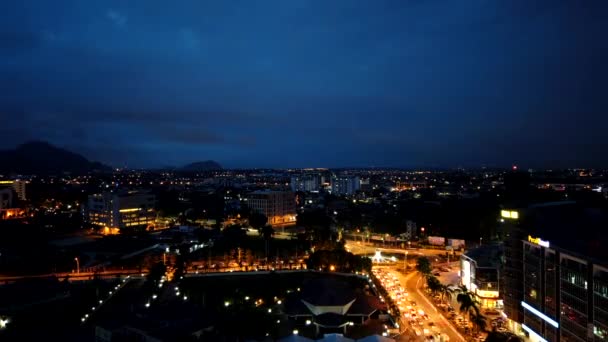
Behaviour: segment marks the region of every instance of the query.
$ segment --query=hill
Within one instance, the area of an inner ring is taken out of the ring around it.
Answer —
[[[92,162],[81,155],[52,145],[47,142],[37,141],[31,141],[20,145],[12,150],[0,150],[0,173],[7,174],[11,173],[26,174],[42,174],[42,175],[67,173],[80,174],[95,171],[111,171],[110,167],[97,162]]]
[[[205,161],[195,162],[184,166],[179,170],[184,171],[190,171],[195,172],[202,171],[221,170],[222,166],[218,163],[214,161],[210,160]]]

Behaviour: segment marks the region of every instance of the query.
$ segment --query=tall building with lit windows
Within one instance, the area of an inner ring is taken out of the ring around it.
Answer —
[[[360,178],[357,176],[345,175],[340,176],[333,176],[331,179],[331,193],[335,195],[354,195],[359,189],[360,191],[361,185]]]
[[[121,193],[107,192],[99,194],[90,195],[87,202],[85,217],[89,223],[103,229],[103,232],[107,234],[117,233],[121,230],[145,230],[154,226],[156,218],[155,205],[155,196],[145,192],[130,191]]]
[[[573,202],[558,202],[534,205],[522,209],[501,211],[501,219],[508,235],[505,245],[505,257],[502,273],[502,294],[505,307],[504,311],[513,329],[526,334],[531,341],[608,341],[608,236],[604,233],[608,223],[608,214],[605,210],[580,206]]]
[[[318,192],[321,187],[321,177],[316,174],[303,174],[297,175],[291,177],[290,185],[293,192],[297,191],[308,192]]]

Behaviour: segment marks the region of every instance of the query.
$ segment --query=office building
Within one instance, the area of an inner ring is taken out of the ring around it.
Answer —
[[[85,216],[88,222],[97,227],[102,228],[104,233],[109,234],[117,233],[121,230],[148,230],[154,228],[156,218],[155,205],[155,196],[145,192],[130,191],[121,193],[107,192],[99,194],[89,195]]]
[[[0,180],[0,187],[3,188],[9,187],[13,189],[17,195],[18,199],[23,201],[26,200],[26,186],[27,182],[26,181],[17,179],[18,180]]]
[[[23,217],[25,214],[25,210],[19,207],[16,202],[17,196],[15,191],[12,185],[12,180],[11,183],[6,186],[0,186],[0,220],[9,219],[13,219]],[[7,185],[5,183],[0,185]]]
[[[354,176],[345,175],[341,176],[333,176],[331,179],[331,193],[335,195],[353,195],[359,190],[361,186],[359,176]]]
[[[508,233],[509,253],[505,248],[505,263],[502,287],[506,314],[513,329],[522,331],[533,341],[608,341],[608,266],[607,237],[604,231],[608,224],[608,213],[603,209],[586,208],[571,202],[558,202],[531,206],[521,209],[500,211]]]
[[[318,192],[321,187],[321,178],[319,175],[311,174],[301,174],[303,175],[292,176],[290,184],[292,191],[297,192],[295,191],[310,192]]]
[[[501,245],[493,244],[489,244],[480,246],[476,248],[468,250],[462,255],[460,260],[461,266],[461,284],[466,286],[467,289],[475,294],[480,304],[480,307],[484,309],[502,309],[503,302],[499,295],[500,289],[499,271],[500,263],[503,251]]]
[[[296,220],[295,197],[294,193],[290,191],[276,191],[264,190],[262,191],[256,191],[248,194],[247,203],[251,210],[257,212],[264,214],[268,219],[268,224],[274,226],[278,226],[295,224]]]

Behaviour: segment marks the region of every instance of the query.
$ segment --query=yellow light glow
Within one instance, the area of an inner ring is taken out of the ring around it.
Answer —
[[[140,208],[129,208],[127,209],[121,209],[118,211],[122,213],[133,212],[140,211]]]
[[[501,217],[505,218],[514,219],[518,219],[519,217],[519,213],[516,211],[505,210],[501,210]]]
[[[491,291],[481,290],[477,290],[476,294],[480,297],[487,298],[498,298],[499,296],[499,292],[497,291]]]
[[[15,181],[7,180],[3,180],[5,181],[0,181],[0,184],[13,184],[14,182]]]

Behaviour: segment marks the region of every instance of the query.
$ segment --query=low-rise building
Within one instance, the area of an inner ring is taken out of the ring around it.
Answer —
[[[87,202],[85,217],[89,223],[102,229],[105,234],[110,234],[117,233],[121,230],[146,230],[154,227],[156,218],[155,205],[155,196],[149,193],[134,191],[117,193],[111,192],[106,192],[99,194],[90,195]]]
[[[494,244],[480,246],[474,249],[471,249],[462,254],[460,259],[461,267],[461,284],[466,286],[468,290],[474,293],[480,303],[481,308],[490,309],[502,308],[503,302],[500,296],[500,291],[499,270],[502,253],[502,246]]]
[[[251,210],[265,215],[268,219],[268,224],[275,226],[295,225],[296,219],[295,194],[290,191],[277,191],[263,190],[261,191],[256,191],[248,194],[247,201],[248,206]]]

